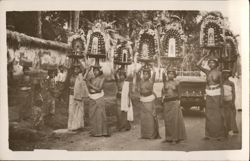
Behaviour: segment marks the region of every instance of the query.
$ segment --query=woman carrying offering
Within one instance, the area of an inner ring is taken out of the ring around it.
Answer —
[[[115,72],[115,78],[117,89],[116,101],[117,105],[117,127],[118,131],[127,131],[131,129],[131,126],[129,120],[132,121],[131,119],[128,119],[128,114],[130,114],[130,112],[128,112],[134,109],[131,109],[131,110],[128,108],[132,108],[131,99],[130,101],[129,92],[129,81],[125,80],[127,76],[125,70],[120,68]],[[122,101],[122,105],[121,103]],[[132,114],[133,116],[133,113]]]
[[[223,139],[227,136],[226,133],[224,125],[223,111],[221,107],[222,98],[221,83],[221,72],[218,68],[219,64],[217,60],[215,59],[211,59],[211,57],[208,61],[208,65],[210,69],[206,69],[202,67],[202,63],[204,59],[208,57],[208,55],[205,55],[197,64],[197,66],[201,71],[205,73],[207,78],[206,95],[206,106],[205,113],[206,117],[205,130],[205,140],[211,139],[215,139],[219,140]]]
[[[86,69],[85,69],[78,64],[74,66],[74,72],[71,76],[70,81],[70,98],[69,109],[68,128],[70,130],[74,130],[72,131],[80,130],[84,128],[84,105],[83,98],[87,97],[88,93],[88,91],[86,85]]]
[[[106,137],[110,136],[107,119],[105,107],[104,93],[103,88],[104,83],[105,79],[102,71],[101,70],[101,66],[97,65],[94,65],[93,67],[92,65],[94,77],[86,81],[89,92],[90,102],[89,115],[91,131],[90,129],[90,135],[95,137],[106,136]],[[91,70],[91,67],[90,70],[88,72]]]
[[[154,102],[156,98],[155,94],[153,92],[153,88],[155,80],[155,73],[154,71],[151,79],[151,70],[148,65],[147,67],[145,64],[145,66],[141,68],[137,75],[138,79],[140,82],[139,88],[140,92],[140,100],[142,104],[141,111],[141,116],[140,114],[141,120],[141,138],[146,139],[156,139],[160,138],[159,131],[157,115],[156,116],[155,102]],[[142,70],[143,76],[143,77],[141,80],[140,74]]]
[[[163,83],[162,96],[163,106],[164,104],[163,110],[163,114],[165,126],[165,140],[162,142],[170,142],[173,144],[175,144],[182,140],[186,140],[186,132],[183,118],[182,111],[180,106],[179,93],[179,82],[175,80],[176,76],[176,71],[174,70],[169,69],[167,72],[167,80],[165,75],[163,72]]]

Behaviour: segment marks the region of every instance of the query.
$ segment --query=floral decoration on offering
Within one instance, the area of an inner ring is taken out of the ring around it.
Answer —
[[[154,30],[150,29],[144,29],[140,31],[139,36],[139,51],[138,60],[142,62],[149,61],[153,61],[154,56],[157,55],[158,51],[158,46],[156,34]]]
[[[87,53],[89,57],[97,57],[101,58],[106,57],[105,42],[103,34],[100,32],[93,32],[91,35],[89,44]]]
[[[201,23],[200,40],[200,44],[204,47],[221,47],[223,44],[223,32],[225,25],[223,17],[219,14],[212,12],[213,13],[208,13],[203,20],[202,25]]]
[[[130,42],[122,42],[121,44],[117,45],[116,49],[114,53],[114,63],[120,65],[128,65],[132,63],[132,48],[130,44],[128,43]]]
[[[86,46],[86,41],[84,31],[81,29],[78,30],[78,31],[68,38],[68,44],[70,44],[72,48],[74,53],[78,55],[79,55],[83,54],[81,52],[85,50]]]
[[[183,53],[182,45],[185,39],[185,38],[181,24],[180,19],[178,16],[173,15],[172,17],[171,15],[171,21],[166,25],[164,30],[163,35],[161,38],[161,47],[163,51],[161,56],[174,57],[182,57],[182,51]]]
[[[110,47],[109,42],[108,43],[110,36],[109,38],[109,34],[110,32],[114,32],[116,31],[112,30],[112,24],[115,22],[108,23],[101,20],[96,20],[92,25],[92,30],[89,31],[87,37],[87,54],[89,57],[96,58],[105,58],[108,56],[106,55]]]

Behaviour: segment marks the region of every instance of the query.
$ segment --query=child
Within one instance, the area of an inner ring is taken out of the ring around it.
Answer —
[[[236,120],[236,116],[235,99],[235,87],[233,82],[229,80],[229,78],[231,75],[231,71],[227,70],[224,70],[222,74],[223,74],[223,104],[224,118],[226,130],[227,135],[229,133],[237,134],[238,132],[238,130]]]

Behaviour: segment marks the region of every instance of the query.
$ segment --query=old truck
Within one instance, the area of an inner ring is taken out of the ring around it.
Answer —
[[[205,94],[206,82],[206,78],[201,76],[178,76],[177,79],[179,80],[180,84],[180,104],[185,110],[189,110],[190,108],[195,106],[202,110],[205,108]]]

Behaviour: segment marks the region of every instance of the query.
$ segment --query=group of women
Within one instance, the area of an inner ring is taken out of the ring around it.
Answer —
[[[71,91],[69,107],[69,119],[68,126],[69,130],[77,130],[84,127],[83,118],[84,117],[83,98],[86,97],[90,98],[89,112],[90,128],[91,126],[90,135],[93,136],[110,136],[110,132],[108,127],[107,118],[105,110],[104,93],[103,91],[104,77],[102,72],[100,66],[94,66],[87,70],[83,69],[80,73],[80,66],[74,66],[74,73],[71,77]],[[170,69],[167,74],[168,78],[164,77],[164,87],[162,91],[164,106],[164,119],[166,131],[166,142],[176,143],[182,140],[186,139],[186,133],[182,113],[179,103],[178,81],[174,80],[176,76],[176,72]],[[151,67],[141,68],[141,69],[138,73],[138,77],[140,84],[140,102],[142,103],[141,110],[141,138],[146,139],[155,139],[160,138],[159,131],[157,113],[156,115],[155,102],[156,96],[153,92],[153,87],[155,79],[155,71],[151,77]],[[120,69],[115,72],[115,77],[117,88],[117,129],[120,131],[128,131],[131,127],[128,117],[128,113],[122,109],[121,101],[123,88],[128,88],[130,87],[123,84],[128,82],[126,72],[122,69]],[[91,69],[93,69],[94,77],[89,79],[88,76]],[[131,102],[129,98],[128,107],[131,107]],[[128,98],[130,94],[128,91]],[[141,71],[143,76],[141,77]]]
[[[209,70],[202,67],[202,63],[204,59],[209,58],[210,55],[208,54],[201,58],[201,60],[197,63],[197,67],[206,74],[207,79],[206,96],[206,107],[205,112],[206,116],[205,133],[205,137],[204,139],[208,140],[214,138],[218,140],[222,140],[226,138],[230,132],[237,134],[238,130],[236,123],[236,118],[235,97],[235,90],[234,83],[229,80],[229,78],[231,75],[231,70],[225,70],[221,71],[218,67],[219,67],[219,63],[217,59],[211,57],[208,61]]]
[[[165,126],[165,140],[162,142],[170,142],[174,144],[186,139],[186,132],[181,109],[179,101],[180,96],[179,95],[179,85],[177,80],[175,80],[176,76],[176,71],[172,69],[167,69],[167,78],[164,73],[163,78],[162,100],[163,106],[163,114]],[[140,100],[142,104],[141,111],[141,138],[148,139],[156,139],[160,138],[159,131],[157,115],[155,106],[155,102],[156,96],[153,91],[153,89],[155,78],[155,73],[154,71],[151,77],[151,70],[149,66],[146,66],[139,71],[138,75],[138,79],[140,79]],[[140,75],[141,71],[143,76],[141,80]]]
[[[236,119],[235,96],[235,90],[234,83],[229,80],[231,73],[230,69],[221,71],[219,68],[219,63],[217,59],[210,57],[210,55],[205,55],[197,64],[197,66],[201,71],[205,73],[207,78],[206,93],[205,123],[205,140],[213,139],[218,140],[223,140],[228,137],[229,134],[236,134],[239,132],[237,126]],[[162,142],[170,142],[175,144],[187,138],[180,102],[179,82],[176,79],[176,71],[172,69],[167,69],[167,75],[163,74],[163,86],[162,93],[163,115],[165,126],[165,140]],[[141,113],[141,137],[147,139],[155,139],[160,138],[158,128],[157,116],[154,103],[156,96],[153,91],[153,86],[155,78],[155,71],[151,77],[151,71],[149,67],[145,67],[140,70],[138,74],[138,79],[140,79],[140,101],[142,102]],[[202,63],[204,59],[208,59],[208,65],[209,69],[203,68]],[[143,76],[141,80],[140,73],[142,70]]]
[[[84,98],[88,97],[90,101],[89,108],[90,135],[95,137],[102,136],[110,136],[105,108],[104,94],[103,87],[105,79],[100,66],[96,65],[85,69],[80,66],[74,66],[74,71],[70,78],[70,98],[69,109],[68,130],[77,130],[84,127]],[[207,78],[206,97],[206,105],[205,114],[206,118],[205,125],[205,139],[215,139],[220,140],[227,137],[229,131],[233,131],[234,133],[238,133],[235,117],[236,113],[234,103],[235,96],[234,85],[228,80],[230,72],[226,71],[221,72],[218,68],[219,65],[217,60],[211,58],[208,62],[209,69],[203,68],[201,64],[207,56],[205,56],[197,63],[197,67],[206,74]],[[165,140],[162,142],[169,142],[175,144],[187,138],[182,112],[180,105],[180,101],[179,82],[175,79],[177,75],[175,70],[171,69],[167,69],[167,72],[163,76],[162,102],[163,104],[163,115],[165,126]],[[153,90],[155,79],[155,74],[150,66],[145,65],[137,73],[137,79],[139,83],[139,87],[141,107],[140,117],[141,127],[141,138],[146,139],[156,139],[160,138],[159,132],[158,121],[155,105],[156,96]],[[126,72],[120,69],[115,72],[115,77],[117,88],[117,129],[120,131],[128,131],[131,127],[128,117],[128,113],[122,109],[122,94],[123,88],[129,88],[129,86],[124,86],[124,82],[128,82]],[[127,107],[131,106],[131,102],[129,98]],[[90,76],[90,71],[92,70],[93,76]],[[130,97],[130,92],[128,92],[128,97]]]
[[[92,66],[86,69],[79,64],[78,65],[74,65],[73,69],[73,73],[69,75],[70,83],[70,91],[69,110],[68,125],[68,129],[73,131],[78,130],[84,128],[84,100],[88,97],[90,101],[89,106],[90,106],[89,110],[90,132],[90,136],[109,136],[110,134],[107,123],[107,118],[105,110],[104,94],[103,87],[104,81],[105,79],[101,70],[101,66]],[[90,76],[91,69],[93,73],[93,76]]]

